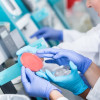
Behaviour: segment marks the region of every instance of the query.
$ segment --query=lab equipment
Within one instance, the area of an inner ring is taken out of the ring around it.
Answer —
[[[47,1],[48,0],[39,0],[35,1],[34,5],[35,3],[34,11],[33,12],[29,12],[31,13],[31,17],[32,19],[35,23],[39,29],[47,26],[48,27],[52,27],[56,29],[64,29],[64,27],[60,20],[59,19],[56,15],[55,13],[50,6]],[[59,41],[48,40],[47,43],[48,41],[48,43],[51,47],[59,44]]]
[[[13,82],[9,82],[1,86],[0,87],[4,94],[16,94],[17,92],[13,84],[11,83]],[[3,66],[0,65],[0,72],[4,70]]]
[[[0,27],[0,65],[1,65],[7,60],[10,55],[10,54],[5,45],[3,42],[2,38],[1,37],[1,33],[5,30],[3,29],[7,29],[4,27]]]
[[[0,65],[4,63],[8,58],[7,54],[6,53],[4,47],[3,49],[4,45],[3,47],[1,43],[1,38],[0,40]]]
[[[30,12],[33,12],[35,9],[36,4],[34,0],[33,1],[31,0],[22,0],[22,1]]]
[[[14,1],[10,0],[1,0],[0,3],[1,10],[0,10],[2,14],[0,17],[1,22],[2,21],[6,21],[10,22],[11,26],[11,30],[12,32],[15,28],[16,29],[20,32],[19,33],[24,41],[26,45],[30,43],[32,43],[37,39],[30,39],[30,36],[35,32],[38,30],[37,26],[36,26],[30,17],[30,15],[28,11],[24,5],[21,0],[12,0]]]
[[[0,27],[4,27],[5,26],[8,32],[9,30],[10,32],[10,23],[8,22],[0,22]]]
[[[53,5],[51,6],[53,9],[53,6],[57,7],[57,9],[62,13],[60,14],[64,15],[64,16],[63,20],[65,18],[66,6],[67,1],[65,0],[58,0],[60,1],[56,0],[47,0],[50,5]],[[53,10],[55,11],[54,8]],[[57,13],[56,12],[56,14],[57,14]]]
[[[57,90],[60,91],[48,81],[41,78],[35,75],[35,73],[31,71],[31,70],[26,68],[26,70],[24,66],[23,65],[22,70],[21,74],[22,73],[21,75],[22,77],[22,82],[24,86],[25,90],[28,94],[29,96],[33,97],[37,97],[48,98],[49,99],[50,92],[53,90]]]
[[[6,69],[1,72],[0,73],[0,86],[4,85],[5,84],[19,76],[20,76],[21,72],[21,67],[18,63]]]
[[[66,6],[66,2],[68,1],[64,0],[47,0],[47,1],[56,14],[63,25],[66,29],[70,29],[70,27],[68,21],[66,17],[66,11],[67,13]]]
[[[45,61],[48,63],[55,63],[59,65],[62,65],[67,66],[69,62],[69,61],[73,61],[77,67],[79,71],[80,71],[83,75],[90,66],[92,62],[92,60],[90,60],[90,59],[79,54],[73,51],[69,50],[62,49],[48,48],[50,49],[46,49],[37,51],[38,56],[42,58],[53,58],[53,61],[52,59]]]
[[[25,14],[27,15],[23,16],[23,18],[22,18],[16,23],[17,27],[21,30],[23,34],[26,38],[29,43],[33,43],[36,39],[37,40],[36,38],[32,39],[30,39],[30,36],[38,30],[37,26],[33,23],[32,19],[31,19],[29,14]],[[21,26],[22,23],[23,23],[25,24]]]
[[[56,15],[50,7],[51,6],[46,6],[46,3],[45,6],[44,6],[40,9],[36,11],[33,13],[32,14],[31,18],[32,16],[32,18],[35,22],[38,27],[41,28],[44,26],[52,27],[57,29],[61,28],[59,29],[64,29],[64,27],[57,17]]]
[[[87,86],[81,78],[78,73],[78,71],[76,65],[74,65],[74,63],[70,61],[69,64],[71,71],[72,72],[68,75],[60,76],[56,77],[49,71],[47,69],[45,73],[38,71],[40,72],[36,72],[37,75],[46,79],[49,81],[50,81],[61,87],[69,90],[75,94],[76,95],[78,95],[84,92],[88,87]]]
[[[0,86],[1,86],[10,81],[16,78],[21,75],[21,67],[19,63],[15,63],[17,64],[13,65],[10,67],[1,72],[0,73]],[[37,49],[37,50],[47,48],[47,44],[43,38],[41,39],[40,39],[32,44],[29,45],[31,46]],[[36,51],[33,52],[36,53]]]
[[[3,5],[7,5],[5,6],[7,10],[8,8],[8,10],[12,15],[19,16],[22,12],[20,8],[18,6],[15,1],[7,0],[1,0]]]
[[[17,92],[16,88],[15,88],[13,83],[11,82],[9,82],[1,86],[0,87],[1,89],[4,94],[16,94]]]
[[[19,59],[23,66],[30,69],[32,71],[40,71],[38,70],[42,69],[43,65],[42,61],[39,57],[34,54],[30,53],[23,53],[20,57],[19,55]]]
[[[50,24],[53,24],[49,21],[51,21],[50,18],[49,13],[47,8],[41,8],[43,9],[39,9],[39,10],[34,12],[33,14],[32,12],[32,16],[31,16],[34,21],[35,21],[36,25],[40,28],[46,26],[47,26],[51,27],[52,25]]]
[[[10,31],[10,35],[8,32],[5,27],[1,27],[3,28],[0,28],[0,36],[3,43],[10,54],[11,57],[15,57],[16,55],[17,50],[24,46],[25,44],[18,32],[19,31],[15,30],[11,32]]]
[[[50,6],[47,1],[48,0],[41,0],[43,1],[39,0],[34,1],[28,0],[22,0],[23,2],[26,6],[27,7],[31,14],[32,19],[33,19],[39,28],[44,27],[42,26],[46,26],[58,28],[61,27],[59,28],[64,28],[63,24],[61,23],[59,19],[56,15],[55,13]],[[32,7],[30,11],[30,8],[32,5],[34,7],[34,11]],[[27,1],[29,3],[26,5]]]
[[[10,35],[16,46],[17,50],[24,46],[25,44],[20,35],[19,34],[19,33],[16,28],[15,31],[14,29],[11,33],[10,31]]]
[[[26,8],[22,1],[16,0],[16,2],[22,10],[23,14],[21,18],[16,22],[17,27],[19,28],[29,43],[33,43],[36,39],[37,40],[36,38],[32,39],[30,39],[30,36],[35,32],[38,30],[37,26],[35,25],[31,18],[31,15],[30,15],[28,10]]]

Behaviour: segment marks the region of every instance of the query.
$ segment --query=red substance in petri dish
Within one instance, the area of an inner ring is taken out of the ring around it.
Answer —
[[[40,70],[43,66],[42,60],[37,56],[35,54],[29,53],[23,53],[20,59],[21,62],[24,67],[28,68],[32,71],[36,71],[35,72]]]

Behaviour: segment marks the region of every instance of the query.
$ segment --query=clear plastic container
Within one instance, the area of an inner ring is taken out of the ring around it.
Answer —
[[[54,74],[56,76],[61,76],[68,75],[72,72],[71,71],[69,66],[63,67],[65,66],[60,66],[56,64],[49,64],[51,63],[48,64],[44,62],[44,67],[42,69],[43,71],[48,70]]]

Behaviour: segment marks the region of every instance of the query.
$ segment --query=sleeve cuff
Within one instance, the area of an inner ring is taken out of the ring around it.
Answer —
[[[63,30],[63,42],[72,42],[76,40],[82,36],[85,35],[75,30]]]
[[[100,90],[99,92],[100,88],[100,78],[99,78],[96,83],[93,89],[92,88],[87,96],[87,99],[90,100],[100,100]]]

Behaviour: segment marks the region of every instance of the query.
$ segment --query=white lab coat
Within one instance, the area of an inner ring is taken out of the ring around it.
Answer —
[[[99,61],[100,57],[100,53],[99,55],[100,49],[99,51],[100,47],[99,44],[100,46],[100,23],[98,26],[93,28],[89,31],[87,33],[83,33],[73,30],[64,30],[63,33],[63,41],[64,39],[63,43],[62,43],[57,46],[58,48],[67,49],[73,50],[93,60],[93,62],[95,62],[99,67],[100,65],[100,59]]]
[[[96,83],[94,87],[93,86],[93,90],[92,88],[86,98],[88,99],[86,100],[100,100],[100,78],[99,78]],[[63,97],[60,98],[56,100],[69,100],[67,98]]]
[[[73,30],[64,30],[63,33],[63,43],[59,44],[57,47],[57,48],[66,49],[74,50],[75,51],[93,60],[93,62],[95,62],[99,67],[100,65],[100,23],[99,25],[93,28],[89,31],[87,33],[83,33]],[[99,79],[94,87],[90,92],[87,97],[88,100],[100,100],[100,79]],[[67,98],[63,97],[61,98],[57,99],[59,100],[68,100]]]

